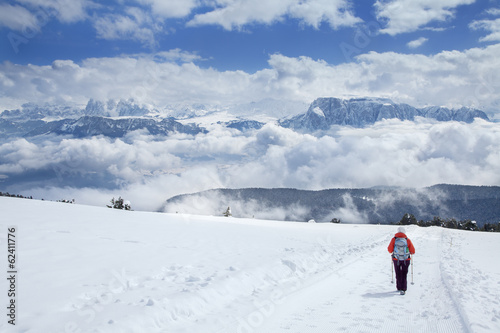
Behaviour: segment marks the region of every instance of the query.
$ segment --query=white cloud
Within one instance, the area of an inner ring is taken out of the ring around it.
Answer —
[[[422,37],[421,37],[417,39],[409,42],[407,45],[409,48],[413,49],[417,48],[421,46],[428,41],[428,38]]]
[[[311,0],[309,1],[301,1],[297,2],[290,7],[290,15],[303,21],[303,22],[316,28],[324,21],[329,23],[332,28],[336,29],[343,26],[353,26],[363,20],[355,16],[350,4],[349,1],[341,0]]]
[[[206,103],[217,103],[222,102],[231,104],[243,100],[250,101],[264,95],[265,83],[270,79],[266,70],[254,76],[241,71],[219,72],[213,69],[203,69],[191,62],[172,62],[166,60],[165,56],[171,57],[172,53],[159,53],[161,62],[155,62],[151,57],[89,58],[79,65],[69,61],[63,66],[25,66],[6,63],[0,65],[0,72],[4,75],[0,76],[0,96],[35,102],[63,102],[69,95],[71,99],[66,101],[84,104],[90,97],[101,100],[133,97],[140,102],[147,102],[158,105],[163,105],[179,102],[200,101]],[[188,53],[181,53],[182,59],[189,60]],[[46,94],[48,88],[51,92],[50,96]]]
[[[497,75],[500,63],[495,55],[500,49],[500,45],[493,45],[482,49],[472,49],[461,52],[456,51],[440,53],[432,56],[399,54],[391,52],[381,53],[372,52],[358,56],[355,63],[332,66],[322,61],[315,61],[307,57],[291,58],[279,55],[272,56],[269,62],[276,75],[273,86],[278,95],[300,96],[305,100],[310,100],[319,96],[346,96],[353,95],[390,97],[395,100],[417,106],[422,105],[446,105],[455,106],[462,105],[473,106],[493,111],[498,103],[497,95],[500,88],[500,79]]]
[[[490,32],[487,36],[480,38],[480,41],[485,42],[493,42],[500,41],[500,18],[498,18],[494,20],[482,20],[474,21],[469,25],[471,29],[476,30],[484,30]]]
[[[292,0],[271,0],[262,2],[257,5],[253,1],[247,0],[219,0],[214,2],[215,9],[208,12],[196,15],[188,24],[192,26],[210,24],[220,25],[227,30],[240,29],[247,25],[255,23],[264,24],[271,24],[278,21],[282,21],[286,16],[298,19],[305,24],[318,28],[322,22],[328,22],[332,28],[337,28],[343,26],[352,26],[362,21],[355,17],[348,1],[342,0],[308,0],[304,1]]]
[[[424,27],[432,22],[443,22],[455,17],[455,10],[458,6],[472,4],[477,0],[439,0],[435,1],[425,0],[378,0],[375,4],[377,19],[381,21],[387,21],[386,27],[380,30],[381,33],[385,33],[391,35],[396,35],[402,33],[415,31]]]
[[[496,16],[500,16],[500,8],[491,8],[486,11],[487,14]]]
[[[137,102],[162,106],[175,103],[238,104],[270,98],[285,100],[298,100],[309,102],[320,96],[364,96],[389,97],[398,102],[404,102],[415,106],[436,105],[459,106],[471,106],[493,112],[499,104],[500,77],[498,76],[500,44],[463,51],[446,51],[429,56],[415,54],[381,53],[372,52],[357,56],[354,62],[337,65],[331,65],[321,60],[314,60],[308,57],[292,58],[277,54],[269,56],[269,67],[251,74],[241,71],[218,71],[212,68],[203,68],[192,61],[200,60],[198,55],[177,50],[173,50],[152,55],[139,55],[110,58],[89,58],[79,64],[69,61],[55,61],[52,66],[20,65],[9,63],[0,64],[0,104],[12,105],[12,101],[17,99],[20,106],[23,102],[50,103],[70,102],[85,105],[90,98],[101,100],[134,98]]]
[[[136,7],[128,7],[125,11],[125,15],[119,14],[109,14],[102,16],[95,17],[93,23],[97,33],[97,37],[110,40],[118,39],[122,39],[126,40],[130,39],[139,41],[146,45],[154,46],[155,42],[155,33],[161,30],[161,26],[155,24],[149,14]]]
[[[51,16],[55,16],[60,21],[66,23],[71,23],[81,21],[87,19],[87,9],[97,6],[92,1],[86,0],[17,0],[18,2],[27,6],[31,9],[38,15],[46,20]]]
[[[97,32],[98,38],[109,39],[134,40],[139,41],[148,46],[154,47],[156,43],[156,35],[159,33],[167,33],[164,28],[165,20],[175,18],[181,18],[189,15],[191,11],[199,5],[198,1],[194,0],[172,0],[168,1],[156,0],[136,0],[136,3],[142,7],[132,6],[125,6],[123,12],[115,12],[116,8],[111,8],[98,14],[94,15],[93,24]]]
[[[498,52],[500,45],[493,45],[483,49],[478,48],[467,50],[463,52],[453,51],[444,51],[433,56],[406,55],[391,53],[370,53],[357,57],[368,70],[369,77],[365,77],[366,83],[360,83],[371,91],[379,89],[388,93],[392,90],[394,99],[405,100],[410,104],[448,105],[452,106],[465,105],[492,110],[498,102],[496,96],[500,87],[500,78],[496,74],[496,66],[500,65],[493,55]]]
[[[350,129],[346,128],[336,132],[337,138],[326,136],[313,141],[305,135],[299,143],[295,141],[270,146],[265,153],[247,164],[236,166],[230,170],[233,187],[265,186],[294,187],[309,189],[319,189],[335,187],[359,187],[381,185],[415,186],[420,187],[441,182],[487,184],[497,184],[500,180],[498,176],[493,176],[495,168],[500,164],[495,141],[500,134],[500,125],[483,122],[478,122],[470,126],[456,123],[439,123],[427,122],[417,123],[393,121],[387,121],[365,129]]]
[[[358,224],[363,223],[367,223],[369,220],[367,214],[359,211],[358,210],[352,198],[349,194],[343,195],[344,206],[339,208],[331,213],[330,215],[340,219],[342,221],[347,221],[350,223],[356,223]]]
[[[154,54],[153,57],[156,61],[161,62],[178,62],[176,61],[185,62],[192,62],[196,61],[203,60],[200,56],[194,53],[187,52],[177,48],[178,49],[174,49],[167,51],[161,51]]]
[[[14,6],[9,4],[0,4],[0,27],[3,26],[13,30],[22,32],[26,30],[37,31],[39,30],[38,21],[34,14],[29,11],[25,8],[18,5]]]
[[[230,0],[228,1],[217,1],[218,7],[212,11],[206,13],[198,14],[187,24],[192,26],[196,25],[215,24],[220,25],[227,30],[242,28],[245,25],[252,23],[270,24],[280,20],[290,5],[291,0],[279,1],[270,1],[262,2],[257,6],[252,1],[246,0]]]
[[[186,16],[190,14],[193,9],[199,6],[199,1],[195,0],[171,0],[167,1],[161,0],[135,0],[139,3],[150,5],[152,9],[153,14],[157,15],[164,18],[181,18]]]

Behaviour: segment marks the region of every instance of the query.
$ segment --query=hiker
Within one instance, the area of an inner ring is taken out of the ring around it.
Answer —
[[[407,275],[411,260],[411,255],[415,254],[415,249],[410,239],[406,236],[404,227],[399,227],[398,231],[392,239],[388,247],[388,250],[392,255],[393,262],[395,271],[396,271],[397,289],[401,295],[405,295],[407,288]]]

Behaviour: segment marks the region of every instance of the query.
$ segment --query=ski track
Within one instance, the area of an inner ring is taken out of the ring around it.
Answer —
[[[283,307],[279,308],[276,312],[262,327],[254,328],[253,332],[391,332],[468,332],[468,319],[462,318],[464,314],[450,296],[450,291],[443,282],[440,260],[443,229],[434,229],[431,234],[428,229],[410,227],[408,234],[416,246],[417,254],[414,258],[414,285],[411,284],[411,267],[408,276],[408,293],[402,297],[395,289],[395,282],[391,285],[390,257],[386,249],[391,237],[389,236],[382,241],[374,243],[374,247],[363,251],[358,259],[349,261],[347,265],[331,272],[327,278],[304,290],[288,296]],[[353,276],[352,271],[360,272],[358,276]],[[426,267],[426,272],[421,271],[418,267]],[[352,279],[345,279],[346,275]]]
[[[107,284],[90,286],[93,292],[80,295],[78,301],[68,305],[68,323],[78,314],[79,319],[77,328],[85,332],[204,332],[203,327],[221,327],[216,333],[315,332],[442,332],[468,332],[468,321],[457,302],[453,300],[441,274],[440,247],[444,242],[441,229],[432,230],[410,227],[408,234],[417,248],[414,275],[415,284],[411,285],[411,269],[408,278],[408,293],[401,297],[391,282],[391,260],[386,248],[393,235],[375,236],[360,240],[360,244],[349,243],[337,245],[338,240],[327,237],[318,240],[307,252],[299,253],[292,248],[283,248],[280,265],[257,266],[252,270],[239,271],[237,267],[229,266],[224,272],[208,270],[204,265],[172,265],[140,274],[124,271],[114,271]],[[193,252],[201,251],[208,245],[198,242],[190,246]],[[102,238],[106,241],[140,244],[136,241]],[[110,313],[122,314],[118,317],[105,317]],[[426,272],[421,271],[418,267],[426,267]]]
[[[476,234],[467,235],[453,230],[443,233],[442,244],[446,244],[448,250],[444,252],[441,268],[443,272],[443,281],[451,292],[452,298],[463,319],[463,323],[467,328],[467,332],[500,332],[500,269],[490,269],[496,266],[496,259],[485,251],[490,246],[490,242],[495,243],[499,241],[488,234],[478,241]],[[488,267],[490,272],[486,274],[483,270],[483,266]],[[452,273],[457,271],[461,272],[460,276]]]
[[[174,265],[162,268],[159,272],[139,276],[135,276],[129,272],[113,272],[112,280],[108,285],[94,286],[96,293],[80,295],[80,301],[70,305],[70,310],[84,317],[91,325],[80,322],[79,327],[85,330],[94,327],[99,331],[108,331],[111,323],[113,332],[133,332],[146,329],[150,332],[204,332],[203,326],[217,326],[222,328],[216,332],[261,332],[260,327],[268,317],[272,317],[276,308],[295,295],[321,284],[331,273],[331,269],[348,268],[353,263],[344,259],[371,252],[375,246],[385,246],[390,239],[385,236],[377,239],[370,236],[358,245],[347,243],[345,247],[335,245],[339,241],[328,236],[316,238],[308,251],[297,252],[294,248],[282,248],[281,262],[277,265],[260,265],[251,270],[239,271],[237,267],[229,266],[225,272],[215,271],[207,273],[203,265],[191,266]],[[100,313],[127,313],[128,317],[105,319]],[[207,245],[199,242],[190,246],[193,252],[202,251]],[[119,241],[111,238],[104,238],[108,241]]]

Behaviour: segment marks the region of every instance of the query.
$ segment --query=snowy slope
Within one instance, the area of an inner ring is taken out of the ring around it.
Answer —
[[[1,197],[0,243],[6,259],[6,226],[17,225],[18,270],[18,316],[15,328],[8,324],[5,315],[0,323],[1,332],[350,332],[500,332],[500,265],[492,255],[500,250],[500,234],[477,233],[435,228],[409,227],[407,233],[415,245],[414,282],[405,296],[396,295],[391,279],[390,260],[386,248],[397,227],[391,226],[299,223],[216,217],[121,211],[104,208]],[[1,278],[2,303],[6,304],[7,280]],[[8,263],[4,260],[4,273]]]

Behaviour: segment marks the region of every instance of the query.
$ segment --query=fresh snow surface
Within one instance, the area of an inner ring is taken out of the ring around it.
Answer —
[[[386,247],[396,231],[395,226],[300,223],[202,216],[123,211],[89,206],[1,197],[0,241],[4,254],[3,266],[4,274],[0,284],[4,312],[0,325],[0,332],[226,332],[246,333],[255,332],[500,332],[500,265],[496,257],[500,249],[500,234],[460,231],[437,228],[407,227],[407,234],[415,245],[417,253],[414,257],[414,285],[409,284],[407,295],[401,297],[391,282],[391,262]],[[18,282],[16,327],[7,323],[7,226],[16,225]]]

